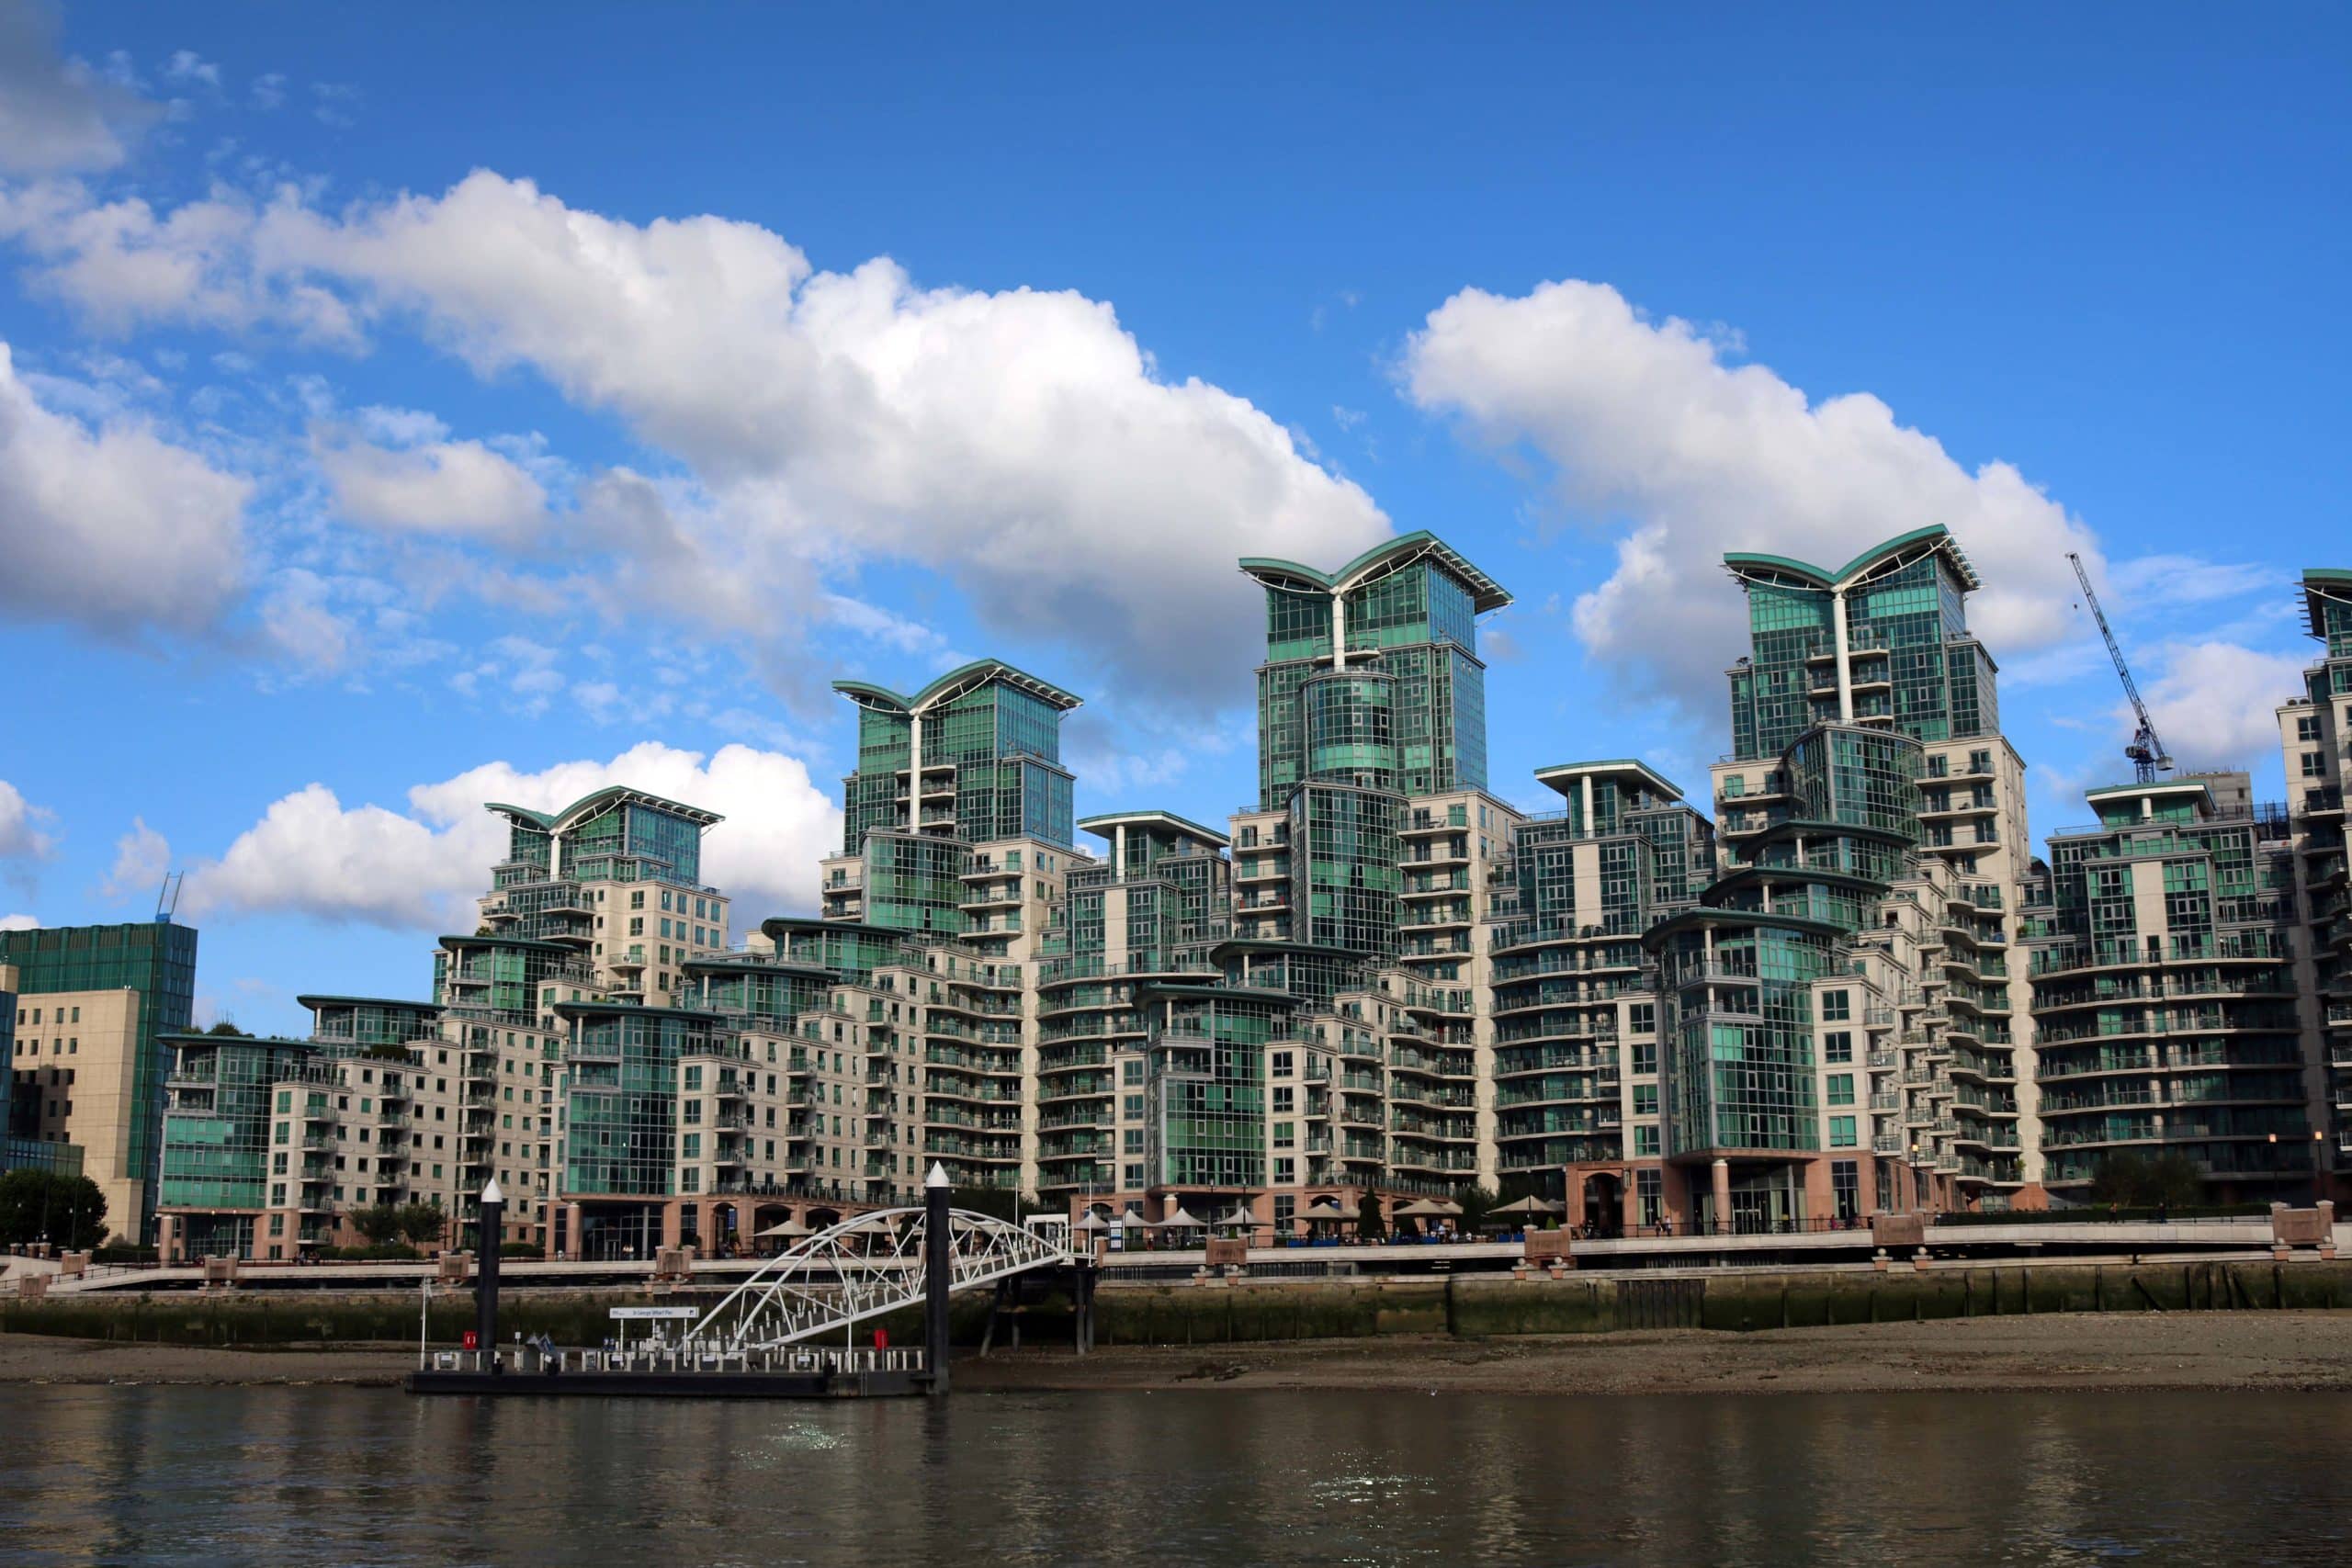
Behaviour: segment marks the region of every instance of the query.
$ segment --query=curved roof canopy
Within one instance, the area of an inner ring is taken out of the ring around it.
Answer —
[[[560,832],[576,825],[579,820],[616,801],[625,801],[679,817],[705,828],[725,819],[719,814],[623,785],[611,785],[588,794],[559,811],[548,814],[508,803],[487,802],[484,808],[548,832]]]
[[[994,682],[1000,682],[1067,713],[1081,705],[1081,698],[998,659],[973,660],[933,680],[910,696],[873,682],[854,680],[835,680],[832,688],[861,706],[891,713],[919,714]]]
[[[423,1012],[436,1013],[441,1010],[438,1003],[386,998],[306,994],[295,998],[298,1006],[313,1010],[321,1007],[345,1005],[379,1006]]]
[[[1724,559],[1733,577],[1743,582],[1831,591],[1850,587],[1909,565],[1926,556],[1940,554],[1964,588],[1973,592],[1982,587],[1981,581],[1949,530],[1941,525],[1932,525],[1879,542],[1835,570],[1792,558],[1762,553],[1731,552]]]
[[[1242,558],[1240,570],[1267,587],[1287,592],[1329,594],[1348,591],[1431,557],[1470,587],[1476,614],[1499,609],[1513,602],[1513,596],[1497,581],[1432,534],[1424,530],[1398,536],[1364,552],[1334,572],[1326,573],[1296,562],[1274,558]]]
[[[1683,793],[1678,785],[1644,763],[1631,758],[1560,764],[1536,769],[1534,778],[1566,796],[1574,793],[1577,782],[1584,777],[1630,779],[1669,800],[1679,800]]]
[[[1080,819],[1077,826],[1107,840],[1112,839],[1116,829],[1123,826],[1168,829],[1219,848],[1229,845],[1227,835],[1200,825],[1174,813],[1156,808],[1144,808],[1098,815]]]
[[[2310,635],[2324,641],[2327,638],[2323,604],[2331,601],[2339,604],[2352,604],[2352,569],[2307,568],[2301,574],[2301,586],[2303,592],[2307,627]]]

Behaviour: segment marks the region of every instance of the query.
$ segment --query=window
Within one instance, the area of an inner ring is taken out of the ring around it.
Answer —
[[[1834,1065],[1849,1064],[1853,1061],[1852,1034],[1847,1031],[1832,1031],[1824,1035],[1824,1058],[1826,1063]]]
[[[1634,1113],[1638,1116],[1654,1115],[1657,1113],[1658,1104],[1658,1086],[1652,1084],[1639,1084],[1633,1087],[1632,1095]]]
[[[1826,991],[1823,995],[1823,1018],[1828,1021],[1846,1021],[1850,1020],[1850,999],[1848,990]]]
[[[1275,1077],[1292,1077],[1295,1070],[1294,1052],[1279,1050],[1272,1055],[1272,1075]]]
[[[1858,1162],[1853,1160],[1837,1160],[1832,1162],[1833,1185],[1836,1216],[1842,1220],[1852,1220],[1860,1216]]]
[[[1850,1115],[1830,1117],[1828,1121],[1830,1146],[1834,1148],[1848,1148],[1858,1146],[1857,1117]]]
[[[1851,1105],[1855,1103],[1854,1077],[1850,1074],[1832,1074],[1827,1076],[1826,1084],[1827,1102],[1832,1105]]]

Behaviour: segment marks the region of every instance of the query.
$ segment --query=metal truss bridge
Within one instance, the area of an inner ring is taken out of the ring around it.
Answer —
[[[928,1221],[922,1206],[874,1211],[830,1227],[775,1258],[713,1307],[684,1337],[693,1346],[727,1355],[777,1348],[849,1330],[859,1322],[923,1303],[928,1281],[925,1263]],[[1076,1261],[1066,1250],[1021,1225],[969,1211],[947,1210],[949,1292],[987,1285],[1043,1267],[1066,1266]]]

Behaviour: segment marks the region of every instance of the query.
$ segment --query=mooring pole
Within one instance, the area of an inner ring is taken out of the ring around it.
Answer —
[[[503,1214],[503,1192],[493,1176],[481,1194],[477,1229],[477,1347],[489,1357],[488,1366],[493,1371],[498,1370],[497,1315]]]
[[[926,1357],[929,1393],[939,1396],[949,1392],[948,1341],[948,1306],[952,1282],[952,1242],[949,1182],[943,1164],[934,1163],[925,1181],[924,1248],[925,1293],[924,1305]]]

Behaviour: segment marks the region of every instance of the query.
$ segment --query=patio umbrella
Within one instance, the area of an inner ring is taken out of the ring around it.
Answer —
[[[1307,1220],[1328,1220],[1340,1217],[1341,1209],[1337,1200],[1328,1196],[1314,1198],[1298,1217]]]
[[[1230,1210],[1218,1219],[1217,1224],[1226,1226],[1251,1227],[1257,1224],[1255,1217],[1246,1206],[1237,1201]]]
[[[1491,1213],[1508,1215],[1548,1215],[1565,1213],[1565,1205],[1531,1195],[1510,1203],[1499,1205]]]
[[[788,1217],[783,1221],[755,1233],[755,1239],[778,1238],[797,1239],[806,1237],[813,1234],[808,1228],[795,1219]]]
[[[1361,1219],[1361,1210],[1352,1205],[1342,1205],[1327,1217],[1341,1221]]]
[[[1395,1212],[1396,1218],[1420,1218],[1442,1216],[1449,1213],[1449,1208],[1436,1201],[1425,1199],[1415,1201]]]
[[[1191,1215],[1180,1205],[1175,1211],[1159,1223],[1162,1228],[1176,1229],[1198,1229],[1206,1228],[1204,1223]]]
[[[1077,1231],[1098,1232],[1109,1229],[1111,1223],[1092,1209],[1088,1209],[1083,1215],[1073,1223],[1072,1229]]]

